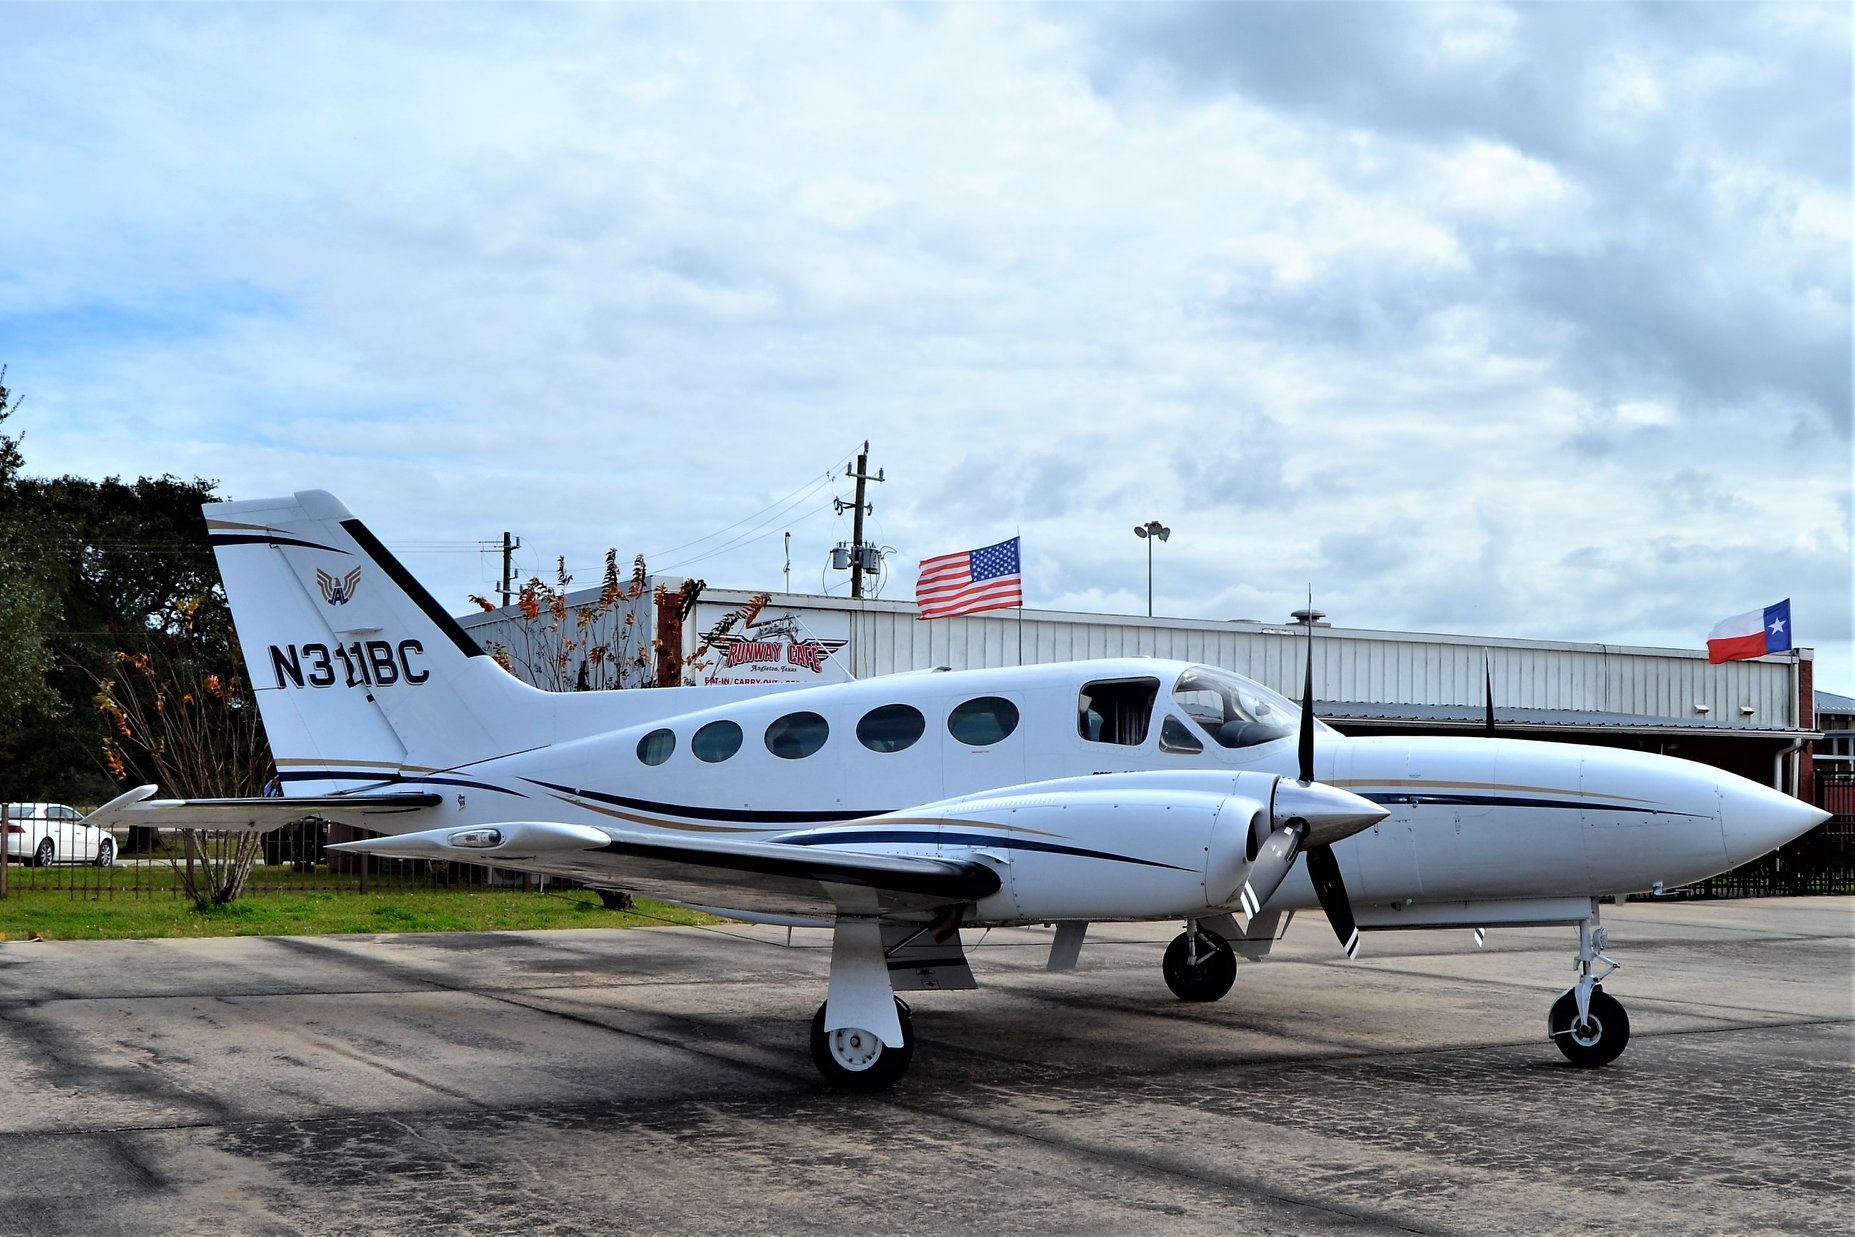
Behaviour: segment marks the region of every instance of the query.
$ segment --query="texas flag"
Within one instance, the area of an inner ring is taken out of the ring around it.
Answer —
[[[1739,659],[1755,658],[1766,654],[1787,651],[1792,649],[1790,598],[1779,603],[1723,620],[1714,627],[1707,640],[1710,664]]]

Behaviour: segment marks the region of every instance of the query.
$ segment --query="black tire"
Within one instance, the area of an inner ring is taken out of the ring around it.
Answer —
[[[888,1089],[902,1077],[910,1064],[915,1044],[909,1008],[898,998],[895,1002],[904,1042],[899,1050],[876,1042],[866,1064],[858,1068],[840,1061],[833,1051],[832,1037],[846,1037],[840,1049],[854,1056],[859,1050],[868,1051],[867,1045],[856,1037],[871,1036],[870,1032],[847,1028],[828,1035],[824,1032],[825,1006],[821,1004],[812,1020],[810,1036],[812,1059],[827,1085],[858,1093],[873,1093]]]
[[[1230,991],[1236,976],[1236,956],[1230,944],[1214,932],[1200,928],[1198,933],[1197,962],[1191,960],[1191,933],[1182,933],[1169,944],[1163,959],[1162,970],[1167,985],[1180,1000],[1191,1002],[1208,1002],[1220,999]]]
[[[1622,1005],[1597,985],[1593,990],[1589,1004],[1590,1023],[1584,1027],[1575,1027],[1577,1007],[1574,993],[1568,992],[1560,996],[1549,1012],[1549,1032],[1554,1042],[1569,1062],[1581,1068],[1598,1068],[1610,1064],[1624,1051],[1630,1036],[1629,1018]]]
[[[107,837],[99,842],[98,854],[95,863],[100,868],[109,868],[113,866],[115,857],[115,843],[113,838]]]
[[[35,851],[31,866],[40,867],[49,866],[55,859],[56,849],[53,840],[48,837],[43,839]]]

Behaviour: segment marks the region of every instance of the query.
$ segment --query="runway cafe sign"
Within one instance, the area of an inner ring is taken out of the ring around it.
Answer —
[[[835,614],[811,616],[813,621],[842,629],[826,635],[815,634],[797,614],[764,612],[719,638],[697,656],[697,685],[783,684],[814,684],[847,681],[851,678],[840,654],[848,645],[848,616]],[[715,606],[712,614],[698,614],[698,629],[705,630],[727,612]]]

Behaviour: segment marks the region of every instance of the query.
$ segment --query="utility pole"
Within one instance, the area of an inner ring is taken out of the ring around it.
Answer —
[[[791,535],[789,530],[784,533],[784,591],[790,595],[791,590],[790,583],[790,572],[791,568],[790,557],[790,549]]]
[[[878,562],[872,546],[866,546],[864,540],[864,517],[869,506],[866,500],[866,483],[872,481],[881,482],[885,479],[882,470],[873,475],[867,473],[868,444],[865,440],[855,460],[854,471],[846,473],[856,482],[853,505],[853,528],[852,542],[847,555],[847,564],[851,572],[851,597],[860,600],[863,596],[863,575],[866,569],[873,569]],[[841,500],[836,500],[840,513],[844,506]],[[834,557],[843,557],[841,545],[840,553]]]
[[[512,538],[510,531],[503,531],[501,539],[502,567],[500,588],[501,604],[504,608],[510,606],[513,580],[513,551],[521,546],[521,538]]]

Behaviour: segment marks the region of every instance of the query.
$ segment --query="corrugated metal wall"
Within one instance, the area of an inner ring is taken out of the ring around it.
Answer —
[[[1768,727],[1794,724],[1793,667],[1783,662],[1735,662],[1712,667],[1703,655],[1597,646],[1563,646],[1321,628],[1315,636],[1315,692],[1323,700],[1479,707],[1484,698],[1484,649],[1491,665],[1496,699],[1502,708],[1559,709],[1647,715],[1689,722],[1700,719]],[[869,608],[855,618],[852,667],[858,677],[943,665],[957,669],[1101,657],[1147,655],[1205,662],[1239,671],[1293,697],[1300,692],[1302,635],[1289,629],[1162,620],[998,614],[921,622],[910,609]]]

